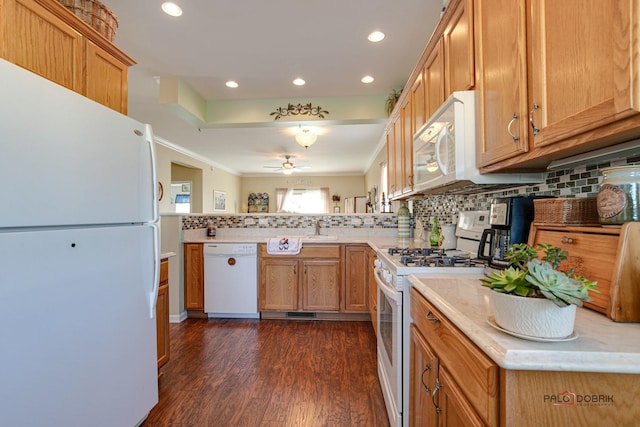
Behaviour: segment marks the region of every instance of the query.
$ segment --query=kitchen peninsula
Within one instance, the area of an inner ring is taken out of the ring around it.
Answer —
[[[422,342],[426,349],[420,354],[435,356],[440,367],[440,406],[446,413],[446,404],[455,406],[457,414],[470,414],[469,418],[506,426],[570,425],[591,426],[614,425],[634,426],[640,418],[640,410],[636,403],[640,390],[640,323],[617,323],[598,313],[585,309],[578,309],[574,339],[557,342],[535,342],[514,337],[496,329],[490,322],[487,295],[491,291],[480,284],[480,275],[461,278],[433,275],[416,275],[409,278],[413,286],[412,312],[414,323],[412,330],[412,354],[418,353],[417,343]],[[414,361],[411,365],[412,415],[428,417],[434,407],[429,399],[423,399],[422,376],[425,368]],[[474,357],[466,359],[445,349],[459,347],[488,364],[476,363]],[[430,310],[429,317],[440,319],[430,322],[424,320]],[[460,395],[454,395],[451,390],[459,391]],[[429,329],[425,334],[421,326]],[[448,379],[453,385],[443,383]]]

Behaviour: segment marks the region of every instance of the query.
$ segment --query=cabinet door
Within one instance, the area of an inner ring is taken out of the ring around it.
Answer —
[[[395,115],[390,121],[386,136],[387,142],[387,166],[388,188],[388,193],[387,197],[390,198],[400,194],[402,183],[402,156],[401,145],[399,145],[400,136],[401,132],[399,120],[399,115]]]
[[[298,261],[292,258],[276,259],[270,258],[260,260],[259,299],[259,309],[262,311],[270,310],[281,311],[293,311],[298,309]]]
[[[422,127],[426,121],[427,118],[426,113],[425,96],[424,73],[424,69],[417,77],[411,88],[411,101],[412,107],[411,111],[413,132],[414,133]]]
[[[169,314],[168,271],[168,260],[161,260],[158,294],[156,306],[156,318],[157,352],[157,363],[159,368],[168,362],[170,356],[169,335]]]
[[[466,400],[459,385],[453,381],[446,368],[440,366],[438,375],[440,387],[436,394],[439,404],[440,411],[438,419],[438,427],[482,427],[486,425],[476,413],[472,407]]]
[[[2,2],[1,8],[2,18],[0,22],[0,55],[9,61],[27,69],[76,92],[83,93],[83,70],[84,40],[81,34],[71,28],[55,15],[33,0],[8,0]]]
[[[341,263],[339,259],[333,260],[306,260],[302,261],[303,274],[302,279],[302,309],[308,311],[339,311],[340,307],[341,271],[340,267]]]
[[[413,190],[413,151],[412,146],[413,139],[412,110],[411,97],[407,96],[400,107],[401,135],[401,140],[400,140],[402,155],[402,169],[401,173],[402,185],[401,192],[404,194]]]
[[[409,425],[412,427],[435,427],[437,424],[437,418],[436,405],[432,396],[435,390],[438,370],[438,361],[430,348],[416,327],[412,323],[410,331],[410,392]]]
[[[184,275],[185,309],[190,310],[204,310],[204,268],[203,245],[198,243],[184,245]]]
[[[128,67],[108,53],[91,42],[87,40],[86,45],[86,96],[123,114],[127,115],[127,100],[128,88],[127,84],[128,74]]]
[[[369,297],[368,293],[367,274],[367,250],[368,246],[362,245],[345,245],[345,311],[368,312],[368,301]]]
[[[565,1],[531,0],[531,61],[530,70],[531,88],[530,109],[537,107],[532,114],[532,120],[539,132],[533,136],[533,143],[536,148],[560,141],[638,113],[639,109],[638,63],[637,2],[630,0],[611,0],[604,2],[597,0],[579,0]]]
[[[472,0],[461,0],[456,6],[456,8],[443,34],[445,57],[445,79],[446,89],[445,98],[449,96],[455,91],[459,91],[472,89],[475,85],[474,37],[473,36],[473,15]]]
[[[426,117],[429,118],[440,106],[445,101],[444,62],[444,43],[442,39],[428,56],[425,64],[424,73],[425,95],[426,100],[425,103]]]
[[[478,80],[480,117],[478,127],[477,165],[481,167],[517,156],[528,151],[528,140],[526,66],[526,15],[525,2],[508,0],[475,0],[476,24],[476,45],[478,53]]]

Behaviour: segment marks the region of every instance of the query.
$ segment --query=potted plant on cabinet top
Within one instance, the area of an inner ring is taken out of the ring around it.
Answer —
[[[548,244],[539,244],[535,248],[522,243],[509,246],[506,255],[512,265],[505,270],[490,272],[481,280],[483,285],[494,290],[489,295],[491,308],[498,326],[508,331],[527,337],[547,339],[563,339],[572,335],[575,321],[576,307],[590,300],[588,292],[594,289],[597,284],[577,275],[573,269],[563,272],[558,270],[560,263],[567,258],[567,252],[561,249]],[[538,259],[539,251],[544,251],[544,256]]]

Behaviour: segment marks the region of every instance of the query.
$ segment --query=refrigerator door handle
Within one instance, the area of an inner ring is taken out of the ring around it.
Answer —
[[[150,152],[151,167],[152,179],[151,183],[152,185],[153,204],[152,213],[152,222],[156,222],[159,220],[158,191],[157,167],[156,158],[155,144],[153,140],[153,134],[152,130],[151,125],[147,124],[145,126],[145,138],[149,146]]]
[[[160,264],[159,241],[159,227],[155,224],[146,224],[146,226],[151,227],[153,231],[153,258],[154,270],[152,286],[152,290],[149,297],[150,307],[149,305],[150,313],[150,319],[155,319],[156,306],[158,294],[159,284]]]

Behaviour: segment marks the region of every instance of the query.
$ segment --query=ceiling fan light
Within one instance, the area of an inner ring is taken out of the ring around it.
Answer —
[[[306,128],[302,128],[296,133],[295,138],[297,143],[305,148],[307,148],[315,143],[318,135],[310,129]]]
[[[282,173],[286,175],[290,175],[292,174],[294,170],[291,168],[283,168],[282,171]]]

